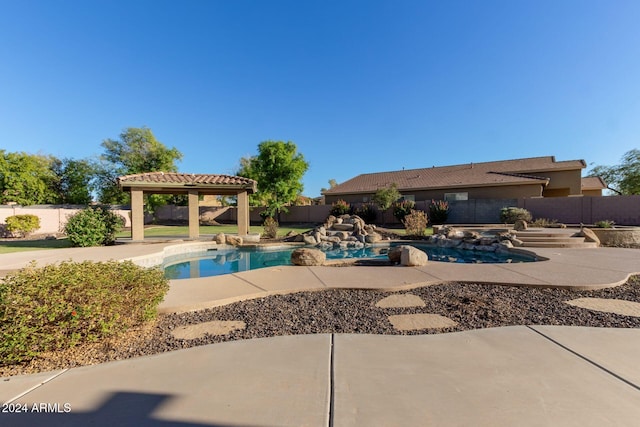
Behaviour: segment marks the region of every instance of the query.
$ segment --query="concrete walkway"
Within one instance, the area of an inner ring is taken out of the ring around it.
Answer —
[[[0,425],[94,425],[271,426],[276,425],[307,426],[544,425],[636,425],[640,415],[640,370],[636,362],[640,349],[640,329],[583,328],[556,326],[516,326],[436,335],[394,336],[333,334],[279,337],[216,344],[139,358],[53,372],[0,379],[0,402],[5,410],[27,409],[27,413],[0,412]],[[600,249],[535,249],[549,261],[525,264],[469,265],[434,263],[418,268],[388,267],[278,267],[210,278],[173,281],[162,310],[166,311],[218,305],[229,301],[298,290],[343,287],[395,289],[455,280],[538,286],[598,288],[620,284],[632,273],[640,273],[640,251],[604,248]],[[0,255],[0,271],[18,268],[33,258],[41,264],[67,259],[121,259],[144,255],[152,257],[167,244],[126,246]]]

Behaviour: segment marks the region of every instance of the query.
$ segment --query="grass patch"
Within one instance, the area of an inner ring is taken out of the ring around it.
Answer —
[[[158,225],[145,228],[144,237],[166,237],[189,236],[189,226],[172,226]],[[237,225],[218,225],[214,226],[199,226],[200,235],[214,235],[219,233],[232,234],[238,234],[238,229]],[[278,230],[278,237],[284,237],[289,231],[294,231],[300,233],[307,231],[314,227],[310,225],[302,225],[300,226],[280,226]],[[250,233],[258,233],[262,234],[264,231],[264,226],[250,226]],[[130,237],[130,231],[126,230],[117,233],[116,237]]]
[[[70,242],[66,239],[49,240],[43,239],[34,240],[8,240],[0,242],[0,254],[37,250],[54,249],[67,248],[71,247]]]

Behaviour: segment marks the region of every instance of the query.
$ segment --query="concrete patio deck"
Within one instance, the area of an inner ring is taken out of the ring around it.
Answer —
[[[98,365],[38,374],[0,379],[0,401],[5,409],[27,408],[27,413],[0,412],[1,425],[131,425],[234,426],[301,425],[317,426],[532,425],[636,425],[640,415],[640,373],[636,361],[640,346],[640,329],[587,328],[525,325],[436,335],[394,336],[328,334],[279,337],[217,344]],[[536,286],[559,286],[579,289],[608,287],[623,283],[632,273],[640,273],[640,250],[601,248],[597,249],[534,249],[549,261],[525,264],[471,265],[432,263],[424,267],[277,267],[209,278],[172,281],[170,291],[161,307],[163,311],[188,310],[271,294],[300,290],[345,287],[398,289],[449,281],[467,281]],[[65,260],[102,260],[152,256],[169,245],[131,245],[104,248],[74,249],[0,255],[0,270],[17,269],[34,259],[40,264]]]

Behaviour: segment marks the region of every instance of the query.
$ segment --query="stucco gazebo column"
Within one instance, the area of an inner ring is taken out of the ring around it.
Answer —
[[[199,194],[197,190],[188,190],[188,210],[189,214],[188,218],[189,228],[189,238],[194,239],[199,238],[199,203],[198,196]]]
[[[249,214],[249,206],[248,195],[246,191],[237,194],[237,215],[238,231],[238,235],[241,236],[247,235],[249,232],[250,219]]]
[[[144,213],[143,190],[131,189],[131,235],[132,241],[140,241],[144,240]]]

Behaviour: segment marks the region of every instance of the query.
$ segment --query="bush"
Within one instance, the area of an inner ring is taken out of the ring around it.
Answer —
[[[512,207],[505,207],[501,209],[500,217],[501,223],[514,223],[518,220],[522,220],[528,222],[532,221],[532,214],[527,210],[522,208]]]
[[[343,200],[339,200],[332,204],[332,208],[330,212],[330,214],[337,217],[343,215],[352,213],[351,212],[351,208],[350,204]]]
[[[610,220],[602,220],[594,223],[594,226],[597,228],[613,228],[615,224],[615,222]]]
[[[168,281],[160,269],[147,269],[137,266],[130,261],[90,262],[75,263],[69,261],[39,268],[32,264],[26,268],[6,276],[0,286],[0,366],[28,361],[42,352],[69,348],[81,343],[93,341],[116,334],[155,317],[157,306],[162,300],[168,289]]]
[[[25,214],[23,215],[18,215],[10,216],[6,218],[6,225],[5,230],[11,233],[12,236],[19,237],[23,237],[32,232],[40,228],[40,220],[38,216],[29,214]]]
[[[425,212],[418,210],[414,210],[405,217],[403,221],[407,235],[420,236],[424,236],[426,231],[428,220]]]
[[[377,216],[377,209],[375,205],[370,203],[366,203],[360,205],[353,210],[353,213],[361,218],[368,224],[372,223],[376,220]]]
[[[530,227],[537,228],[542,228],[552,226],[558,224],[558,222],[556,219],[538,218],[528,224]]]
[[[84,247],[106,245],[111,245],[115,243],[115,234],[124,225],[123,218],[109,210],[105,208],[93,208],[89,207],[69,217],[64,229],[72,246],[79,247]]]
[[[398,221],[402,223],[404,219],[415,207],[415,202],[410,200],[400,200],[402,201],[397,201],[392,204],[393,215]]]
[[[279,226],[278,222],[273,218],[271,217],[266,217],[263,223],[264,229],[263,237],[273,239],[277,237]]]
[[[429,206],[429,219],[432,224],[442,224],[446,222],[448,218],[449,210],[449,205],[447,201],[442,200],[436,201],[432,200]]]

